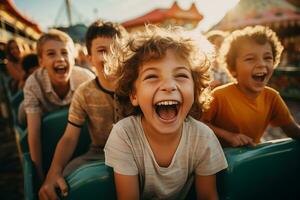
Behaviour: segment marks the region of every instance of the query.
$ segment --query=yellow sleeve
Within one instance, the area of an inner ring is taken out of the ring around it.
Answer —
[[[287,106],[284,101],[278,93],[277,93],[276,97],[273,103],[271,121],[271,125],[274,126],[281,126],[286,125],[293,122],[293,118]]]

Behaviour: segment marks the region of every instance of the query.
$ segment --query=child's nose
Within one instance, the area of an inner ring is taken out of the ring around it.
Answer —
[[[176,81],[170,80],[165,80],[161,86],[161,90],[163,91],[170,92],[177,90],[177,86],[175,82]]]
[[[58,54],[57,60],[61,61],[65,60],[65,56],[62,54]]]
[[[257,66],[260,67],[264,67],[268,64],[267,63],[264,59],[265,58],[262,58],[258,59],[258,61]]]

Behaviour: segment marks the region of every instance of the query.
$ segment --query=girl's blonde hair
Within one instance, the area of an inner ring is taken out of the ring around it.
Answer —
[[[206,89],[208,87],[209,79],[209,75],[208,71],[214,57],[214,48],[205,38],[191,32],[185,32],[182,28],[176,27],[166,29],[151,25],[146,26],[144,31],[137,32],[122,40],[117,38],[111,47],[111,54],[106,56],[105,73],[114,76],[117,80],[117,84],[116,93],[119,97],[121,104],[123,104],[127,115],[133,114],[137,114],[141,112],[139,107],[133,107],[130,102],[129,95],[134,91],[134,84],[138,76],[140,67],[145,63],[151,60],[161,59],[165,56],[168,49],[172,49],[178,56],[188,63],[191,69],[194,83],[194,103],[189,114],[197,118],[201,116],[203,110],[207,105],[209,97],[210,97]]]
[[[220,49],[218,60],[220,66],[227,68],[228,72],[234,71],[236,67],[235,65],[238,54],[239,47],[242,45],[244,40],[250,40],[254,42],[262,45],[268,43],[271,45],[272,52],[273,54],[274,68],[276,68],[280,61],[280,57],[283,50],[283,47],[276,34],[274,31],[267,27],[259,25],[255,26],[249,26],[243,29],[234,31],[224,40]]]

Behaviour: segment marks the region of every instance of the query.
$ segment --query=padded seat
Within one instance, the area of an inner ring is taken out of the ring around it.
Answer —
[[[105,165],[103,161],[96,161],[91,163],[82,166],[69,175],[66,179],[70,188],[68,197],[62,199],[71,200],[80,200],[84,199],[93,200],[98,200],[105,199],[113,200],[117,199],[116,196],[113,177],[113,169]]]
[[[68,108],[66,108],[55,112],[53,112],[44,117],[42,122],[41,129],[41,134],[43,162],[44,171],[47,172],[50,166],[52,160],[53,154],[54,156],[56,146],[63,134],[65,130],[67,124],[68,112]],[[84,153],[88,150],[90,142],[90,138],[88,130],[86,123],[82,128],[81,131],[77,146],[73,155],[73,157],[76,157]]]
[[[56,146],[59,140],[64,133],[67,123],[68,111],[68,107],[60,110],[53,112],[42,118],[41,133],[42,153],[43,161],[43,165],[44,171],[46,174],[48,170],[52,161]],[[28,146],[27,139],[27,132],[26,130],[20,141],[20,145],[23,152],[23,163],[24,187],[25,191],[24,193],[25,199],[30,200],[37,199],[37,194],[38,186],[37,182],[35,178],[36,173],[29,153],[25,151]],[[82,128],[76,149],[72,157],[76,157],[84,153],[88,150],[90,142],[90,137],[88,131],[86,123]]]
[[[300,199],[299,185],[300,177],[300,142],[289,138],[288,139],[273,141],[258,145],[257,147],[253,147],[231,148],[225,149],[225,153],[229,166],[229,167],[217,176],[217,181],[220,197],[220,199],[233,200],[258,200],[262,199],[279,200],[286,199],[293,200]]]

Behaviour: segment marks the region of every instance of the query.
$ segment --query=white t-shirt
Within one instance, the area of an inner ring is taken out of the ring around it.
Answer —
[[[118,173],[124,175],[139,175],[141,199],[184,199],[189,191],[193,182],[195,173],[203,176],[208,175],[212,175],[227,167],[227,163],[222,149],[213,131],[204,124],[196,120],[191,117],[187,117],[183,124],[183,132],[178,146],[170,165],[167,167],[160,167],[157,163],[150,146],[144,134],[141,122],[141,116],[130,116],[118,122],[113,128],[104,149],[105,153],[106,165],[110,166]]]

